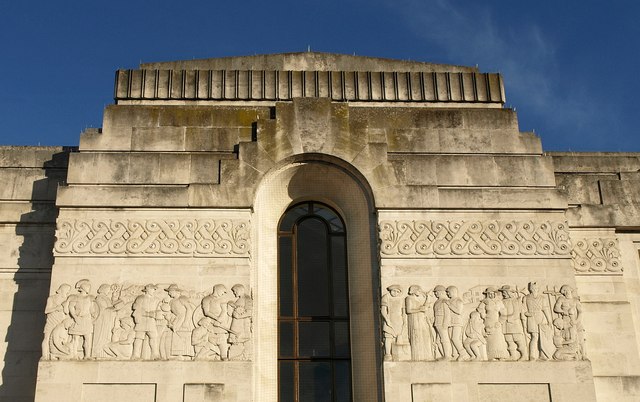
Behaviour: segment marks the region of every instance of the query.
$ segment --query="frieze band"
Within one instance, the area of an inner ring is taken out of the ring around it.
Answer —
[[[215,219],[176,219],[172,220],[152,219],[129,220],[125,219],[91,219],[81,220],[59,220],[56,233],[55,253],[60,254],[89,255],[156,255],[160,256],[179,255],[189,256],[196,255],[219,255],[237,257],[247,257],[250,251],[250,233],[248,220]]]
[[[451,221],[407,220],[405,221],[381,221],[380,227],[381,253],[385,256],[400,258],[422,256],[480,256],[484,255],[491,256],[567,256],[571,250],[567,222],[551,221],[536,222],[532,221]]]
[[[174,284],[163,285],[103,284],[98,287],[96,295],[92,294],[92,286],[90,280],[82,279],[76,283],[74,289],[68,284],[63,284],[47,299],[42,360],[251,360],[251,348],[247,346],[252,337],[252,323],[253,301],[249,290],[242,284],[232,285],[230,293],[224,284],[213,285],[211,293],[197,293]]]
[[[585,341],[580,299],[570,285],[543,289],[535,282],[529,282],[525,288],[506,284],[500,287],[488,286],[477,286],[461,294],[456,286],[437,285],[431,290],[425,291],[421,285],[410,285],[406,294],[401,285],[390,285],[381,300],[384,343],[384,360],[389,361],[477,360],[484,361],[510,360],[515,361],[556,360],[586,360]]]
[[[573,265],[577,273],[582,274],[615,273],[622,274],[623,270],[620,252],[617,239],[613,238],[585,238],[574,241],[574,246],[571,252]]]

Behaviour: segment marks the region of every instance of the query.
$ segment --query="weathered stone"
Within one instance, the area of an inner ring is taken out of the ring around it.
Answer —
[[[317,371],[329,360],[328,376],[350,381],[344,400],[368,401],[595,400],[637,400],[640,374],[640,276],[638,224],[640,220],[640,155],[629,153],[545,153],[536,134],[519,132],[516,112],[504,107],[504,89],[499,74],[483,74],[475,68],[308,52],[304,53],[156,63],[117,72],[115,103],[105,109],[102,129],[86,129],[80,139],[80,150],[60,147],[0,147],[0,334],[6,342],[0,348],[4,363],[0,400],[34,400],[275,401],[286,379],[288,362],[298,361],[291,378],[303,378],[308,363]],[[304,315],[304,298],[321,305],[330,294],[337,298],[326,312]],[[312,334],[337,344],[305,344]],[[341,389],[315,380],[316,390]],[[285,344],[289,336],[301,344]],[[338,375],[346,361],[350,369]]]

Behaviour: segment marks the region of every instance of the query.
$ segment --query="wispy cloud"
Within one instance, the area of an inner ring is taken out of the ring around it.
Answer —
[[[591,132],[594,140],[616,120],[614,109],[603,111],[603,103],[589,93],[587,87],[560,75],[554,38],[550,37],[534,21],[524,25],[505,27],[496,22],[491,8],[486,3],[466,2],[443,0],[400,0],[388,5],[400,14],[415,35],[429,44],[442,50],[451,62],[457,64],[478,65],[482,71],[500,71],[504,76],[507,93],[507,104],[518,108],[520,117],[523,111],[533,117],[532,121],[543,121],[540,125],[546,132],[542,135],[553,136],[566,135],[569,130],[575,135],[579,134],[583,137]],[[608,113],[606,120],[601,117],[603,112]],[[523,127],[530,130],[537,127]]]

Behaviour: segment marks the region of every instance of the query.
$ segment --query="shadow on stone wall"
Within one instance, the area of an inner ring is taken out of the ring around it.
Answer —
[[[58,185],[66,183],[69,153],[77,149],[72,147],[64,147],[61,152],[53,154],[43,165],[45,177],[33,182],[31,194],[31,211],[20,216],[20,220],[16,227],[16,238],[24,240],[19,248],[18,269],[14,276],[15,285],[12,304],[13,310],[5,339],[6,347],[0,392],[0,400],[15,401],[33,401],[35,396],[36,380],[45,320],[44,310],[49,291],[53,259],[53,247],[55,240],[55,223],[58,213],[55,200]]]

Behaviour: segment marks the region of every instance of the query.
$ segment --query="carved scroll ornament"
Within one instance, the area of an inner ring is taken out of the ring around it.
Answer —
[[[491,286],[477,286],[460,295],[457,286],[438,285],[426,292],[421,285],[411,285],[407,292],[399,285],[390,285],[381,300],[384,346],[384,360],[389,361],[477,360],[488,361],[586,360],[584,332],[580,299],[569,285],[543,289],[535,282],[530,282],[526,287],[527,291],[506,284],[499,288]]]
[[[475,255],[500,256],[569,255],[570,249],[568,227],[565,222],[546,221],[542,222],[524,221],[445,221],[408,220],[404,221],[381,221],[380,228],[381,251],[383,255],[393,257],[432,256],[456,256]]]
[[[248,256],[250,247],[249,220],[213,219],[177,219],[173,220],[151,219],[103,219],[78,219],[76,220],[58,220],[55,249],[57,254],[94,255],[157,255],[161,256],[174,255],[211,255]]]
[[[618,242],[616,238],[585,238],[574,241],[574,246],[571,252],[573,265],[576,272],[588,274],[607,273],[617,273],[622,274],[623,270]]]
[[[83,279],[77,282],[74,290],[69,284],[62,284],[53,295],[48,298],[45,312],[47,316],[42,347],[44,360],[251,360],[251,350],[253,299],[243,284],[233,285],[229,292],[224,284],[214,285],[210,294],[197,293],[173,284],[161,286],[155,284],[139,285],[102,284],[94,296],[90,280]]]

